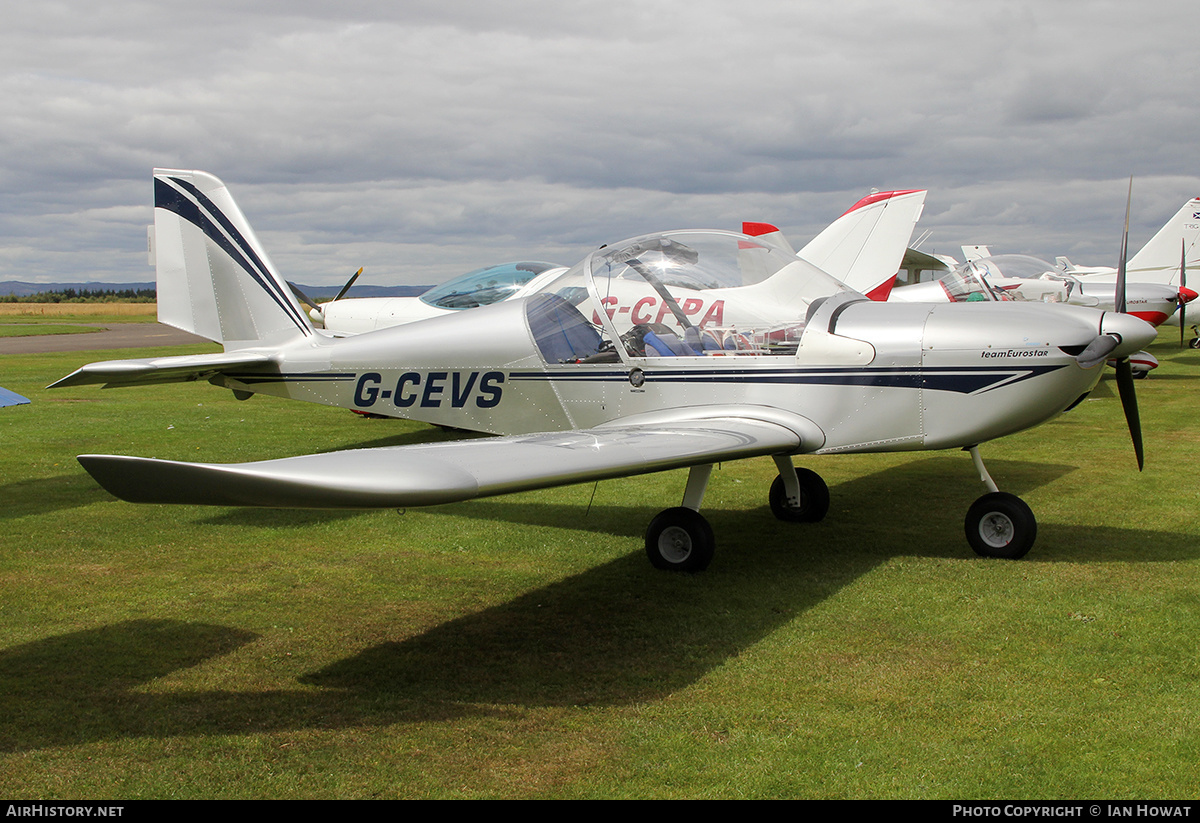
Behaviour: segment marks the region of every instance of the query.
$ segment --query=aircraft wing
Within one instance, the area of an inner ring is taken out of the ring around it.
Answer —
[[[225,370],[265,365],[275,362],[271,355],[259,352],[243,352],[237,352],[155,358],[103,361],[85,365],[69,375],[52,384],[47,388],[56,388],[103,383],[104,388],[200,380]]]
[[[764,414],[760,420],[746,415],[703,418],[691,413],[688,419],[609,424],[586,430],[477,439],[433,444],[351,450],[240,464],[195,464],[125,456],[81,455],[78,461],[109,492],[129,502],[304,508],[388,508],[431,505],[520,491],[646,473],[753,456],[814,450],[824,442],[823,433],[803,417]]]

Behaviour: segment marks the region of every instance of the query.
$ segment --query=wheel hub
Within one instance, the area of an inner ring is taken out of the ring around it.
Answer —
[[[685,529],[677,526],[669,526],[659,535],[658,548],[663,557],[673,563],[679,563],[685,561],[691,553],[692,549],[691,537]]]
[[[1005,514],[998,512],[993,512],[983,517],[979,526],[979,532],[981,539],[991,547],[1000,548],[1007,546],[1015,537],[1015,527],[1012,520]]]

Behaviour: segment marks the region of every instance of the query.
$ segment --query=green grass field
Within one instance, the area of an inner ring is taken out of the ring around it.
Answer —
[[[0,318],[0,337],[17,337],[47,335],[92,333],[101,330],[97,327],[57,324],[33,321],[26,321],[4,322]]]
[[[1055,422],[983,447],[999,486],[1024,497],[1039,517],[1039,541],[1023,561],[978,560],[964,542],[962,518],[984,489],[963,452],[821,457],[800,460],[826,477],[834,500],[827,520],[806,526],[777,522],[765,504],[775,466],[767,459],[725,464],[713,473],[705,508],[718,539],[717,559],[703,575],[674,575],[653,571],[640,548],[646,523],[659,509],[678,503],[687,474],[675,472],[417,510],[341,513],[131,505],[111,499],[82,472],[73,455],[95,451],[207,461],[238,461],[446,437],[431,427],[262,397],[243,402],[206,383],[117,390],[41,388],[87,361],[215,350],[200,347],[4,357],[0,383],[34,402],[0,411],[4,535],[0,557],[0,796],[12,798],[1194,798],[1200,786],[1200,530],[1196,515],[1200,352],[1176,349],[1171,328],[1153,350],[1163,366],[1138,387],[1146,438],[1147,470],[1138,474],[1111,376],[1082,405]]]

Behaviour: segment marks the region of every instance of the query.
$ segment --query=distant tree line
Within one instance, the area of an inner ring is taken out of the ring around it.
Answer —
[[[27,295],[0,295],[0,303],[151,303],[156,301],[156,289],[144,289],[96,290],[67,288],[61,291],[50,291]]]

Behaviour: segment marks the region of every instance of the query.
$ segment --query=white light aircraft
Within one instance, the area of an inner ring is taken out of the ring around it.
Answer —
[[[1155,324],[1186,325],[1186,304],[1197,297],[1197,291],[1187,287],[1186,272],[1200,265],[1200,197],[1187,201],[1125,265],[1126,305],[1132,313]],[[1056,295],[1061,301],[1107,309],[1115,305],[1118,270],[1112,266],[1092,267],[1075,265],[1065,256],[1057,257],[1053,265],[1039,260],[1035,266],[1008,255],[992,257],[986,246],[963,246],[966,264],[991,258],[990,285],[1011,290],[1015,288],[1024,299],[1054,300]],[[918,300],[945,300],[947,296],[934,294],[932,283],[922,283],[892,290],[897,299]],[[1036,282],[1023,284],[1003,279],[1014,275],[1019,278],[1033,278]],[[1179,307],[1178,311],[1171,308],[1171,302]]]
[[[1022,301],[1069,303],[1109,311],[1115,310],[1117,299],[1115,283],[1086,282],[1036,257],[1012,254],[971,258],[940,279],[894,288],[889,299],[908,302],[949,302],[985,299],[1008,299]],[[1180,306],[1196,298],[1197,293],[1189,288],[1153,283],[1130,283],[1126,285],[1126,312],[1157,326],[1165,322]],[[978,283],[980,276],[990,288],[980,288]]]
[[[873,192],[860,200],[813,239],[797,255],[877,300],[885,297],[923,207],[926,191]],[[531,295],[567,269],[549,263],[527,261],[497,265],[474,271],[434,288],[416,298],[343,298],[350,284],[332,301],[317,305],[296,290],[297,296],[311,307],[309,314],[317,325],[337,334],[354,334]],[[606,297],[606,311],[633,325],[650,322],[676,324],[670,305],[644,283],[632,280],[616,285]],[[741,319],[738,288],[726,288],[718,294],[695,290],[680,302],[683,313],[698,325],[727,325]],[[790,243],[775,226],[746,222],[742,230],[791,251]],[[582,305],[587,296],[580,291],[576,305]],[[757,318],[762,306],[752,308]],[[779,320],[792,319],[786,313]]]
[[[1184,203],[1177,213],[1127,262],[1126,277],[1129,283],[1152,283],[1180,286],[1181,243],[1186,268],[1195,269],[1200,263],[1200,198],[1193,198]],[[1074,265],[1065,257],[1058,257],[1056,261],[1064,272],[1085,282],[1104,283],[1116,283],[1117,269],[1110,267],[1087,267]]]
[[[341,298],[348,291],[349,283],[337,298],[317,305],[298,292],[300,299],[310,306],[309,315],[317,326],[338,334],[355,334],[446,314],[510,299],[518,299],[534,292],[555,275],[567,269],[556,264],[538,261],[519,261],[489,266],[472,271],[432,288],[416,297]]]
[[[902,190],[880,192],[874,191],[862,198],[798,252],[797,256],[815,265],[873,300],[887,300],[916,224],[922,214],[927,190]],[[774,227],[767,224],[748,224],[742,230],[757,236]]]
[[[819,521],[829,508],[829,490],[817,474],[792,467],[795,454],[968,449],[989,491],[970,506],[964,527],[969,544],[982,556],[1021,557],[1033,546],[1037,522],[1026,503],[997,489],[981,459],[978,444],[1039,424],[1069,409],[1095,388],[1107,357],[1124,359],[1155,337],[1153,327],[1127,315],[1060,304],[899,304],[874,302],[777,246],[731,231],[687,231],[652,234],[600,248],[534,296],[339,339],[312,326],[221,181],[204,172],[159,170],[154,175],[160,320],[222,342],[224,353],[92,363],[54,384],[124,386],[204,379],[245,398],[257,392],[492,433],[498,437],[427,445],[362,449],[241,464],[194,464],[126,456],[81,455],[79,461],[110,493],[134,502],[352,509],[427,505],[684,467],[690,469],[681,504],[656,515],[646,532],[646,552],[656,568],[703,570],[714,556],[715,536],[699,509],[715,462],[770,455],[780,470],[768,496],[774,516],[786,521]],[[739,318],[712,316],[702,329],[683,306],[696,287],[741,289]],[[673,325],[616,311],[608,298],[630,281],[666,302]],[[1117,376],[1140,466],[1143,457],[1132,380],[1127,365]],[[582,312],[571,301],[584,289],[589,306]],[[785,326],[776,321],[785,308],[791,319]]]
[[[1123,278],[1130,284],[1156,284],[1178,288],[1182,300],[1179,310],[1164,321],[1167,325],[1180,325],[1180,345],[1184,343],[1184,330],[1186,326],[1186,295],[1196,295],[1195,291],[1187,287],[1187,270],[1200,264],[1200,251],[1196,248],[1200,240],[1200,198],[1194,198],[1187,201],[1179,210],[1128,263]],[[1065,272],[1088,284],[1118,284],[1120,277],[1117,269],[1102,267],[1082,267],[1074,265],[1066,257],[1058,257],[1057,262]],[[1191,348],[1200,348],[1200,337],[1190,341]]]

